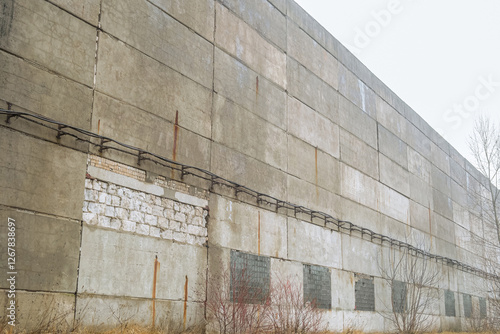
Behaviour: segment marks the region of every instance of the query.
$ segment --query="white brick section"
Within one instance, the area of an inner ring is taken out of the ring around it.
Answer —
[[[149,194],[141,191],[124,187],[120,185],[97,180],[91,180],[87,179],[85,183],[85,199],[83,207],[83,220],[85,224],[153,237],[161,239],[174,240],[178,242],[199,245],[203,245],[207,240],[207,234],[206,217],[209,213],[206,209],[208,201],[190,195],[182,196],[176,201],[153,194]]]

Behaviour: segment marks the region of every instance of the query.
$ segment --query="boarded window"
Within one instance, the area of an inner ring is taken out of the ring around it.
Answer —
[[[373,278],[359,278],[355,283],[355,309],[361,311],[375,311],[374,285]]]
[[[455,309],[455,296],[454,292],[449,290],[445,290],[445,315],[450,317],[454,317],[456,316]]]
[[[472,317],[472,299],[470,295],[466,294],[464,294],[463,297],[464,315],[464,316],[468,318]]]
[[[393,311],[398,313],[402,313],[406,311],[406,303],[407,289],[406,284],[405,282],[397,281],[392,281],[392,301]]]
[[[270,279],[270,258],[268,257],[254,255],[232,250],[231,253],[231,276],[230,289],[231,299],[234,301],[248,303],[262,303],[266,300],[269,293]]]
[[[304,301],[314,303],[316,307],[324,309],[331,309],[331,277],[329,269],[323,267],[311,265],[304,265],[303,268],[304,297]]]
[[[481,318],[486,318],[487,314],[487,308],[486,299],[481,297],[479,299],[480,317]]]

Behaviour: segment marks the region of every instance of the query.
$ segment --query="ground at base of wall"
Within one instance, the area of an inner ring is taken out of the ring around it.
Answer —
[[[49,329],[45,328],[35,329],[29,332],[21,331],[17,331],[9,325],[5,326],[2,322],[0,325],[0,334],[12,334],[16,333],[29,334],[68,333],[77,334],[199,334],[206,333],[203,325],[196,326],[191,328],[183,329],[182,326],[178,327],[172,326],[145,327],[132,324],[122,324],[114,328],[109,329],[104,329],[88,327],[82,327],[76,328],[72,331],[68,331],[64,329],[54,328]],[[349,328],[341,332],[332,332],[326,331],[321,334],[366,334],[362,331]],[[490,331],[486,331],[482,332],[439,332],[439,334],[480,334],[495,333]],[[437,334],[437,332],[430,332],[427,334]],[[383,334],[377,332],[369,334]]]

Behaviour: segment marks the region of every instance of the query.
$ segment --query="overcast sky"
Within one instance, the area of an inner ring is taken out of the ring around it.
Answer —
[[[500,0],[296,0],[300,5],[352,52],[376,75],[467,158],[471,160],[466,141],[472,130],[474,120],[481,114],[488,115],[500,123]]]

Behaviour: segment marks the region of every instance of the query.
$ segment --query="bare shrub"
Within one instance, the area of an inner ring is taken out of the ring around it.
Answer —
[[[304,301],[302,285],[298,278],[293,276],[284,277],[276,275],[271,285],[271,290],[270,294],[272,307],[269,313],[269,322],[274,333],[318,333],[326,331],[326,325],[323,318],[324,312],[316,306],[316,301]]]
[[[433,328],[433,323],[431,315],[431,309],[439,299],[438,291],[436,288],[440,280],[440,273],[437,268],[432,266],[431,260],[407,248],[396,249],[390,248],[388,261],[383,265],[379,259],[379,271],[382,277],[391,289],[391,314],[381,313],[384,318],[388,320],[399,333],[412,334],[428,331]],[[423,249],[423,241],[418,248]]]
[[[207,318],[215,322],[218,332],[224,334],[251,333],[256,333],[268,330],[266,323],[267,315],[270,308],[270,304],[269,291],[253,287],[250,283],[252,278],[248,270],[237,270],[236,266],[232,266],[228,269],[224,269],[218,272],[207,275],[207,282],[206,286],[200,288],[199,295],[205,295],[206,299],[204,303],[207,314]]]

